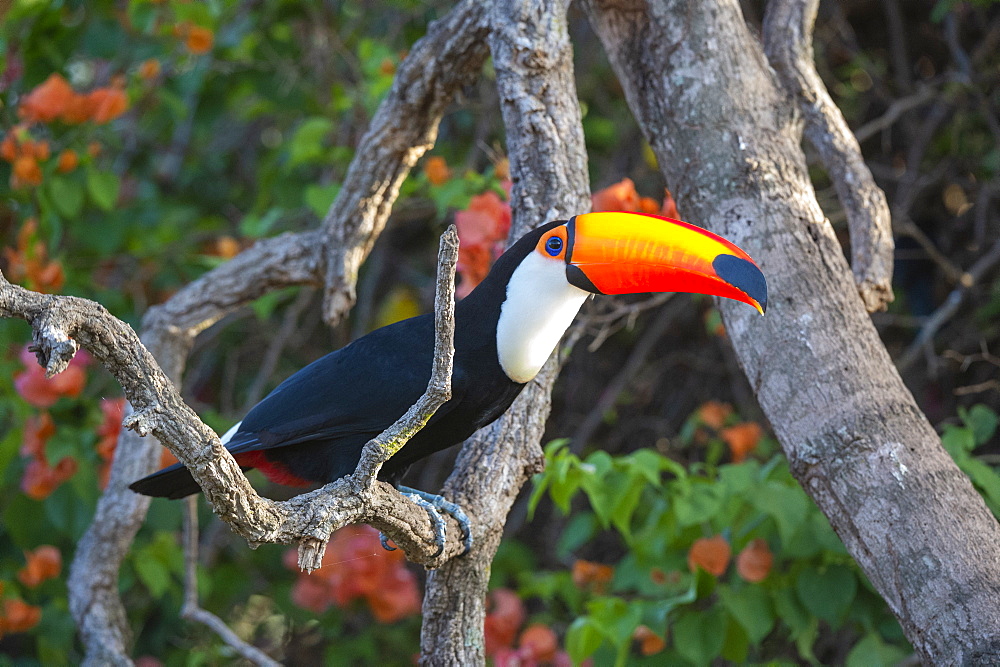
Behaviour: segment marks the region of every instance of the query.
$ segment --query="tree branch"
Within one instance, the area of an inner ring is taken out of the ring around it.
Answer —
[[[995,664],[1000,658],[1000,614],[995,603],[1000,595],[1000,527],[966,476],[956,466],[899,376],[854,290],[851,272],[832,229],[819,207],[808,175],[795,116],[759,45],[745,23],[737,0],[660,0],[588,0],[586,10],[680,207],[696,222],[705,222],[751,253],[767,275],[770,297],[767,317],[759,318],[731,302],[721,304],[726,330],[741,365],[788,458],[793,474],[829,519],[844,545],[892,610],[923,662],[930,664]]]
[[[489,43],[495,67],[513,179],[511,240],[515,240],[536,225],[590,210],[586,154],[572,64],[572,51],[567,31],[566,4],[560,0],[504,0],[491,6]],[[465,443],[444,491],[473,519],[474,546],[469,553],[429,573],[423,606],[424,621],[421,638],[421,661],[426,665],[484,664],[483,636],[484,608],[491,563],[501,537],[508,512],[524,482],[542,466],[540,442],[549,410],[551,389],[560,366],[555,354],[534,380],[530,382],[506,414]]]
[[[336,199],[322,225],[330,239],[324,298],[324,318],[332,324],[340,320],[355,303],[358,270],[385,225],[401,184],[417,161],[434,144],[440,119],[458,90],[475,82],[487,57],[485,7],[473,0],[463,0],[445,17],[431,24],[425,37],[416,43],[400,66],[391,90],[375,115],[358,151],[365,159],[352,162]]]
[[[817,149],[834,185],[847,217],[852,249],[852,270],[858,291],[869,312],[884,310],[893,299],[891,284],[894,245],[889,207],[884,193],[878,186],[863,159],[858,141],[827,91],[815,67],[812,43],[813,31],[819,0],[770,0],[766,9],[763,30],[765,52],[786,90],[794,97],[805,121],[805,134]]]
[[[49,376],[64,370],[82,344],[117,378],[134,410],[122,424],[142,436],[153,435],[168,447],[191,472],[216,514],[253,545],[267,542],[300,544],[300,563],[307,572],[318,567],[331,532],[348,523],[367,522],[381,529],[406,551],[411,560],[427,565],[438,564],[463,548],[457,538],[450,540],[450,548],[439,554],[434,543],[432,527],[426,513],[408,501],[390,485],[374,483],[379,467],[429,420],[438,407],[449,398],[453,332],[454,274],[458,251],[457,231],[452,226],[442,235],[436,301],[435,367],[426,393],[396,423],[366,445],[357,473],[311,492],[278,503],[258,496],[229,452],[222,445],[217,435],[184,403],[175,388],[129,326],[113,317],[100,304],[76,297],[41,295],[10,284],[0,275],[0,316],[25,318],[32,326],[36,355]]]
[[[185,619],[201,623],[214,632],[239,655],[255,665],[266,667],[277,667],[281,665],[262,651],[244,641],[219,617],[201,607],[198,601],[197,569],[198,563],[198,530],[197,497],[191,496],[185,499],[184,522],[184,543],[183,548],[185,561],[184,582],[184,602],[180,615]]]
[[[476,78],[485,59],[485,17],[479,2],[461,2],[416,44],[402,64],[390,92],[357,149],[348,177],[321,230],[262,241],[178,292],[163,305],[150,309],[143,321],[142,340],[174,384],[178,386],[194,336],[226,314],[271,290],[290,285],[328,283],[324,295],[327,317],[330,323],[343,315],[352,302],[357,269],[382,228],[402,180],[417,157],[434,142],[438,122],[459,89]],[[150,498],[132,493],[127,487],[130,482],[154,471],[160,443],[123,429],[105,493],[100,497],[93,522],[78,545],[69,576],[70,605],[86,651],[85,664],[132,664],[128,657],[129,631],[117,584],[119,567],[146,514]]]

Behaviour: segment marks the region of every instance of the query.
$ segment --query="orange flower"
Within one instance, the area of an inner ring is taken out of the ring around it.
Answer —
[[[123,114],[128,108],[128,99],[124,90],[116,87],[97,88],[89,94],[88,98],[93,107],[93,114],[92,119],[99,124],[107,123]]]
[[[660,212],[660,207],[654,199],[649,197],[641,197],[639,201],[638,211],[643,213],[650,214],[656,214]]]
[[[233,237],[228,235],[224,235],[217,238],[214,243],[214,247],[210,252],[210,254],[226,259],[230,259],[238,254],[241,249],[240,243]]]
[[[33,157],[37,160],[42,161],[48,160],[51,154],[48,142],[44,140],[36,141],[29,139],[25,139],[22,143],[20,149],[23,156]]]
[[[767,577],[773,565],[773,556],[766,541],[760,538],[753,540],[741,551],[736,560],[737,573],[745,580],[752,583],[758,583]]]
[[[58,73],[53,73],[41,84],[24,97],[19,106],[19,116],[30,122],[49,122],[55,120],[63,113],[74,94],[73,90],[69,83]]]
[[[379,69],[380,73],[384,75],[393,75],[396,70],[396,65],[390,58],[386,57],[381,61]]]
[[[91,120],[95,110],[95,100],[90,95],[74,93],[67,103],[65,108],[60,117],[66,124],[80,124]]]
[[[322,567],[311,575],[301,574],[293,587],[292,598],[296,604],[317,613],[324,611],[333,603],[343,607],[359,597],[366,600],[376,620],[389,623],[420,611],[420,595],[414,575],[405,565],[405,561],[401,551],[385,552],[378,546],[378,532],[368,526],[349,526],[336,532],[327,547]],[[285,565],[291,569],[297,569],[297,557],[294,549],[286,553]]]
[[[12,178],[12,187],[17,188],[24,185],[33,186],[39,186],[44,178],[40,167],[34,157],[26,155],[22,155],[14,160]]]
[[[730,545],[721,535],[709,538],[700,538],[693,543],[688,554],[688,562],[689,568],[693,573],[698,567],[715,576],[721,576],[727,568],[731,553]]]
[[[24,429],[22,445],[20,452],[22,456],[45,459],[45,445],[56,431],[55,425],[48,412],[44,412],[39,416],[29,417],[26,421]]]
[[[26,467],[21,482],[21,489],[29,497],[35,500],[44,500],[61,484],[73,476],[78,468],[78,463],[70,457],[64,457],[54,468],[49,466],[46,461],[38,459],[31,460]]]
[[[189,51],[197,55],[201,55],[206,53],[211,50],[214,42],[214,33],[209,29],[198,26],[191,26],[186,29],[185,44]]]
[[[65,149],[59,154],[57,165],[57,171],[60,173],[67,173],[72,171],[79,165],[79,158],[76,152],[71,149]]]
[[[665,188],[664,192],[665,192],[664,198],[660,212],[662,216],[674,219],[679,219],[680,217],[677,210],[675,202],[669,190]]]
[[[12,281],[26,283],[28,287],[40,291],[50,293],[58,291],[63,283],[64,277],[61,265],[56,261],[48,261],[47,249],[42,241],[33,241],[37,228],[37,219],[27,218],[18,233],[16,248],[4,248],[3,253],[7,261],[8,277]]]
[[[612,579],[614,572],[613,568],[609,565],[583,560],[578,560],[574,562],[572,569],[572,579],[574,584],[580,588],[592,588],[597,592],[603,592]]]
[[[149,59],[140,64],[138,71],[140,78],[147,81],[157,78],[161,72],[161,63],[156,59]]]
[[[45,378],[45,371],[36,361],[35,355],[25,346],[22,350],[20,357],[26,369],[14,375],[15,390],[30,404],[39,408],[49,408],[62,396],[77,397],[82,391],[86,381],[86,375],[84,368],[91,358],[84,350],[80,350],[64,371],[51,378]]]
[[[41,545],[33,551],[25,552],[26,566],[17,572],[17,576],[23,585],[33,589],[45,581],[59,576],[62,564],[61,553],[56,547],[49,545]]]
[[[558,640],[554,631],[549,627],[540,623],[535,623],[527,627],[521,634],[518,644],[522,651],[530,655],[530,659],[539,662],[551,662],[555,657],[558,650]]]
[[[442,156],[431,156],[426,161],[424,165],[424,172],[431,184],[436,186],[441,185],[448,181],[450,177],[450,170],[445,160]]]
[[[733,461],[737,463],[744,461],[749,453],[755,449],[759,442],[762,435],[762,430],[759,424],[752,422],[744,422],[722,430],[720,434],[729,447]]]
[[[494,656],[500,649],[512,646],[517,635],[517,631],[524,622],[526,614],[523,603],[514,591],[504,588],[498,588],[490,592],[487,598],[487,612],[484,624],[485,650],[486,656]]]
[[[638,211],[640,207],[640,198],[637,192],[633,181],[627,178],[592,194],[592,211]]]
[[[722,429],[726,420],[732,413],[733,409],[730,404],[716,401],[707,401],[698,408],[698,417],[701,422],[713,429],[718,430]]]
[[[18,155],[18,145],[12,130],[6,134],[2,142],[0,142],[0,158],[4,159],[5,161],[13,163],[16,159]]]
[[[25,632],[33,628],[39,623],[41,616],[41,608],[24,602],[18,599],[8,599],[3,601],[2,615],[0,615],[0,636],[6,633],[16,633]]]
[[[96,157],[101,154],[103,148],[101,144],[97,141],[93,141],[88,144],[87,152],[90,157]]]
[[[640,652],[645,656],[653,655],[661,652],[666,648],[666,644],[665,640],[652,631],[647,625],[640,625],[635,630],[633,634],[632,639],[639,642],[640,648]]]
[[[455,223],[458,230],[460,245],[457,269],[462,278],[461,282],[456,291],[456,297],[462,298],[470,293],[488,273],[492,261],[502,253],[503,247],[502,243],[509,233],[511,222],[511,212],[509,204],[501,200],[495,192],[490,191],[483,194],[472,197],[468,209],[455,213]]]

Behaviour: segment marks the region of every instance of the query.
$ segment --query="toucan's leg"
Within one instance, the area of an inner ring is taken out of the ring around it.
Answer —
[[[402,486],[397,486],[398,490],[416,504],[426,509],[431,517],[435,531],[435,541],[439,548],[435,556],[439,555],[443,550],[446,537],[446,529],[444,521],[438,512],[446,512],[456,520],[463,532],[463,544],[466,552],[470,551],[472,544],[471,530],[467,516],[458,505],[452,503],[441,496]],[[384,534],[380,534],[380,541],[384,549],[391,551],[396,549],[388,544],[388,539]]]
[[[403,486],[400,490],[403,495],[417,505],[425,509],[428,513],[434,526],[435,539],[435,543],[438,547],[437,551],[433,554],[432,558],[436,558],[443,551],[446,538],[446,525],[438,510],[433,503],[427,500],[421,495],[413,492]],[[384,549],[394,551],[396,547],[389,546],[386,536],[380,532],[380,541]]]
[[[463,543],[466,553],[472,548],[472,540],[471,529],[468,517],[458,505],[447,500],[440,495],[433,494],[403,486],[397,486],[398,491],[411,496],[418,496],[428,503],[437,510],[445,512],[453,517],[459,525],[463,534]]]

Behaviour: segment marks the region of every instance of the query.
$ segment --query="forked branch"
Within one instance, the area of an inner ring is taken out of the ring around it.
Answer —
[[[411,560],[430,566],[440,564],[463,549],[455,531],[440,555],[433,541],[433,530],[425,511],[408,502],[390,485],[374,482],[380,466],[423,426],[450,394],[454,299],[453,286],[458,247],[457,233],[452,227],[442,236],[435,308],[436,341],[434,373],[426,393],[397,423],[366,445],[359,473],[281,503],[259,497],[216,434],[183,402],[176,389],[130,327],[95,302],[75,297],[44,295],[10,284],[0,275],[0,317],[20,317],[32,324],[35,354],[49,376],[64,370],[80,347],[86,348],[117,378],[135,411],[124,420],[124,425],[142,435],[153,435],[169,448],[192,473],[215,512],[252,545],[268,542],[301,544],[300,557],[305,570],[317,567],[331,532],[347,523],[368,522],[378,527],[404,549]]]

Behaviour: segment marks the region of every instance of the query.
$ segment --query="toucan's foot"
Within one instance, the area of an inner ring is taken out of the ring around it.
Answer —
[[[463,533],[463,545],[466,553],[472,549],[472,539],[470,523],[468,517],[458,505],[447,500],[440,495],[433,494],[403,486],[397,486],[397,489],[422,506],[428,509],[432,508],[437,512],[445,512],[455,519]],[[443,519],[441,523],[440,543],[442,550],[445,537]],[[424,502],[419,502],[413,497],[420,498]]]
[[[443,551],[446,539],[446,523],[439,512],[444,512],[452,516],[459,525],[463,533],[463,545],[466,553],[471,549],[472,545],[471,529],[468,517],[458,505],[447,500],[439,495],[429,493],[403,486],[396,487],[407,498],[427,511],[434,525],[435,543],[438,548],[432,558],[439,556]],[[390,545],[389,540],[384,534],[380,532],[380,542],[383,548],[388,551],[393,551],[397,548]]]

